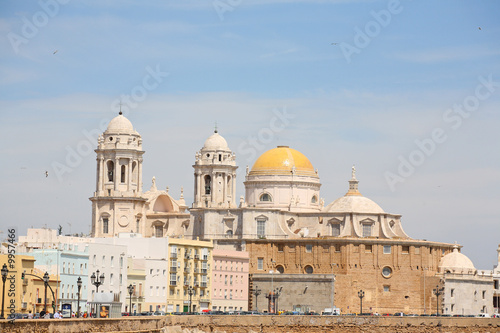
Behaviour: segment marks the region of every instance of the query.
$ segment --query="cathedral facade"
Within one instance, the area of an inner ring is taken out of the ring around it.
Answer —
[[[121,114],[112,120],[98,142],[96,191],[91,199],[93,208],[92,233],[93,237],[113,237],[122,232],[137,232],[146,237],[183,237],[204,240],[213,240],[215,248],[247,251],[249,255],[250,295],[258,289],[274,303],[276,296],[279,300],[276,310],[300,308],[321,311],[332,306],[342,309],[343,313],[360,312],[361,301],[366,312],[391,313],[399,311],[430,314],[440,300],[433,294],[433,288],[444,283],[439,267],[442,257],[453,252],[453,244],[411,239],[404,231],[400,215],[386,212],[377,204],[361,194],[355,168],[352,169],[345,195],[326,205],[320,194],[321,185],[318,171],[304,154],[287,146],[279,146],[264,153],[245,172],[245,197],[236,198],[236,157],[223,137],[216,130],[205,142],[200,151],[195,154],[194,169],[194,202],[189,210],[182,197],[176,200],[166,191],[157,190],[154,179],[150,191],[142,192],[142,140],[128,119]],[[254,295],[249,308],[254,308],[257,300],[261,309],[263,301]]]

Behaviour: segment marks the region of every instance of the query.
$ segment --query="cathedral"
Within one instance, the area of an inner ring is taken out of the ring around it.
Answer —
[[[224,138],[216,131],[208,137],[194,159],[194,201],[189,209],[182,195],[176,200],[165,190],[157,190],[154,177],[150,190],[143,192],[142,166],[143,160],[142,139],[129,120],[120,113],[109,124],[106,131],[98,138],[96,190],[90,199],[92,203],[92,237],[115,237],[120,233],[139,233],[146,237],[167,237],[212,240],[215,248],[248,251],[250,259],[250,308],[262,308],[266,297],[271,300],[275,310],[340,308],[343,313],[366,312],[391,313],[399,311],[422,314],[435,312],[442,300],[432,290],[443,286],[444,281],[441,264],[442,257],[460,250],[454,244],[412,239],[404,231],[400,215],[386,212],[376,203],[360,193],[358,176],[353,165],[350,179],[346,179],[346,194],[328,204],[320,196],[321,183],[318,171],[304,154],[288,146],[279,146],[269,150],[258,157],[252,167],[245,170],[245,196],[236,199],[236,156]],[[260,299],[257,290],[262,290]]]

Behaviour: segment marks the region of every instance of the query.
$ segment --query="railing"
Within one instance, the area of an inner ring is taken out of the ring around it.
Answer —
[[[173,258],[177,258],[178,257],[176,252],[172,252],[171,254],[170,252],[170,257]]]
[[[201,285],[202,288],[206,288],[207,286],[207,282],[202,282]]]
[[[170,266],[170,271],[173,273],[177,272],[177,267],[176,266],[172,266],[171,268]]]
[[[190,267],[185,267],[184,269],[184,273],[190,273]]]
[[[207,261],[208,259],[208,255],[203,255],[203,259],[201,260]]]
[[[194,257],[195,260],[199,260],[200,257],[199,254],[195,254]]]
[[[207,269],[205,268],[206,269],[201,269],[201,273],[203,274],[207,274]]]
[[[175,286],[178,284],[176,282],[178,281],[170,281],[170,286]]]
[[[199,269],[198,268],[194,268],[194,273],[199,273]]]

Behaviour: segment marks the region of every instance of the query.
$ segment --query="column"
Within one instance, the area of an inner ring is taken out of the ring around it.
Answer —
[[[236,173],[233,173],[232,176],[232,180],[231,178],[232,184],[231,183],[232,192],[232,203],[235,203],[236,197]]]
[[[119,161],[119,158],[115,157],[115,163],[114,180],[114,190],[117,191],[118,191],[119,178],[121,177]]]
[[[223,173],[223,180],[224,178],[223,185],[223,189],[222,193],[223,199],[222,197],[223,205],[226,205],[227,201],[227,174],[225,173]]]
[[[212,204],[215,204],[215,194],[214,196],[216,185],[215,187],[216,181],[216,174],[213,170],[212,172],[211,189],[211,200]]]
[[[128,170],[127,175],[128,173],[127,180],[127,191],[131,192],[132,176],[132,160],[133,159],[129,158],[128,165]]]
[[[138,184],[137,193],[142,193],[142,164],[143,160],[144,159],[140,158],[138,160]]]

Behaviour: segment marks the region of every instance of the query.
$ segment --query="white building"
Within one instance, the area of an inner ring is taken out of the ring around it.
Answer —
[[[471,260],[466,256],[458,251],[458,246],[455,246],[453,252],[446,255],[442,258],[439,267],[439,273],[442,274],[443,296],[442,313],[452,315],[477,315],[481,313],[491,314],[494,312],[493,303],[493,279],[491,272],[479,271],[475,268]]]

